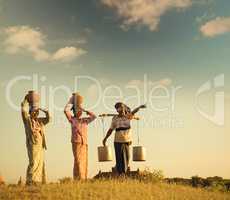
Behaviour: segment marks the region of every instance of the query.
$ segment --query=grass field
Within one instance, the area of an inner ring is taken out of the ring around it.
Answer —
[[[28,186],[30,187],[13,185],[4,186],[0,186],[0,199],[16,199],[20,200],[33,199],[45,199],[66,200],[70,199],[95,200],[99,199],[106,200],[129,200],[127,199],[136,200],[195,200],[230,200],[230,193],[228,192],[213,191],[205,189],[195,188],[189,187],[191,186],[176,185],[159,182],[146,182],[135,180],[119,179],[108,180],[91,180],[84,182],[51,183],[46,185],[34,186]]]

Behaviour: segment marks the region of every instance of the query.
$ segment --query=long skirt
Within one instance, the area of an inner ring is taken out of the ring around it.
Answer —
[[[87,179],[88,167],[88,145],[86,144],[76,143],[72,142],[72,148],[74,159],[73,176],[74,179],[78,179],[83,180]]]
[[[44,159],[44,149],[42,145],[43,144],[27,144],[27,151],[29,160],[29,164],[27,168],[26,179],[26,184],[41,183],[46,183],[46,177]]]
[[[122,143],[114,142],[115,151],[116,163],[116,169],[119,174],[122,174],[127,172],[129,166],[130,152],[130,148],[129,150],[130,143]]]

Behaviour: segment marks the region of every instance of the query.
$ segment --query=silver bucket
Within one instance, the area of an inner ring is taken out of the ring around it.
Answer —
[[[110,146],[99,146],[98,149],[98,160],[99,162],[112,161],[113,159],[112,154],[112,150]]]
[[[134,146],[133,149],[133,161],[146,161],[146,148],[142,146]]]

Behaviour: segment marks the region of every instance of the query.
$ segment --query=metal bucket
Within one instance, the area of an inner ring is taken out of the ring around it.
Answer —
[[[112,159],[112,150],[110,146],[99,146],[98,149],[98,160],[99,162],[112,161],[113,157]]]
[[[28,92],[28,100],[30,108],[34,109],[32,108],[38,108],[39,107],[39,103],[40,99],[39,94],[32,90]]]
[[[133,161],[146,161],[146,148],[142,146],[134,146],[133,149]]]

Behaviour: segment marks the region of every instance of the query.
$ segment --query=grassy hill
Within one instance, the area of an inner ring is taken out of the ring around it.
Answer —
[[[63,181],[60,183],[51,183],[46,185],[34,186],[25,187],[25,186],[10,185],[6,185],[0,186],[0,199],[16,199],[20,200],[33,199],[49,199],[66,200],[70,199],[83,200],[95,200],[99,199],[106,200],[124,200],[128,199],[137,200],[187,200],[230,200],[230,192],[225,192],[217,191],[210,189],[194,188],[190,186],[182,185],[171,184],[159,181],[157,182],[144,181],[129,179],[108,179],[90,180],[85,182],[69,181]]]

